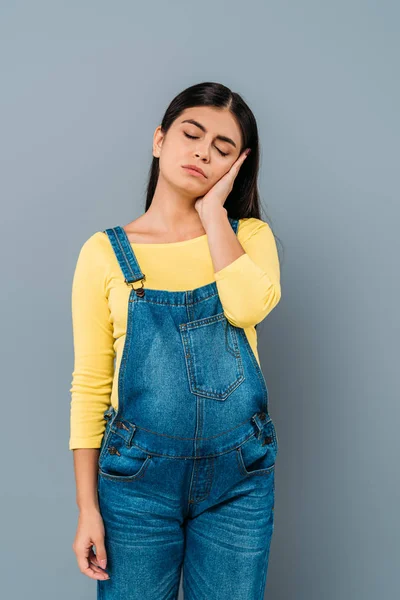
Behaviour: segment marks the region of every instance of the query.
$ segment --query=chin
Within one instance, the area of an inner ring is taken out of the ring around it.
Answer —
[[[206,185],[206,181],[204,178],[192,176],[188,176],[184,174],[183,173],[183,177],[180,178],[180,182],[184,189],[189,190],[187,189],[199,190],[203,190],[207,187]]]

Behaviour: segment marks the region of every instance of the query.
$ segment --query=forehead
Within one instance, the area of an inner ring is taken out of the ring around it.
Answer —
[[[241,132],[237,122],[233,114],[227,109],[221,109],[213,107],[203,106],[191,107],[184,110],[176,120],[176,125],[181,126],[183,121],[187,119],[193,119],[198,122],[206,128],[207,132],[213,135],[223,135],[231,137],[240,146],[241,138]],[[197,128],[197,126],[187,123],[183,125],[189,126]]]

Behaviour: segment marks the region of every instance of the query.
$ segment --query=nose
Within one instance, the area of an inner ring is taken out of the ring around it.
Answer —
[[[207,145],[204,146],[199,148],[200,147],[197,148],[194,155],[204,162],[208,162],[209,160],[209,156],[210,154]]]

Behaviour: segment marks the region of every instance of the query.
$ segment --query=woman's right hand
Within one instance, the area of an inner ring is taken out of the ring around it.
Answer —
[[[76,556],[80,571],[85,575],[96,580],[102,580],[110,578],[107,572],[102,569],[106,569],[107,559],[104,542],[105,532],[103,520],[98,509],[94,509],[90,511],[80,512],[79,517],[77,531],[72,547]],[[96,555],[93,550],[93,545],[95,546]]]

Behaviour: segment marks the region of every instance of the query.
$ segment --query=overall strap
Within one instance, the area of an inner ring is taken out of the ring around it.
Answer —
[[[109,228],[103,231],[107,234],[118,261],[127,285],[131,285],[134,282],[142,280],[142,288],[135,288],[136,293],[139,295],[143,295],[143,281],[145,280],[145,276],[142,272],[126,233],[122,226],[117,226],[113,228]]]
[[[140,296],[144,296],[144,289],[143,282],[146,279],[140,268],[139,264],[126,233],[122,226],[118,226],[104,230],[109,239],[121,269],[125,279],[125,283],[133,288],[132,283],[141,280],[143,285],[139,288],[134,288],[137,295]],[[239,220],[231,217],[227,217],[236,235],[237,233]]]
[[[239,221],[239,219],[236,219],[232,217],[228,217],[228,219],[232,227],[232,228],[236,235],[237,233]]]

